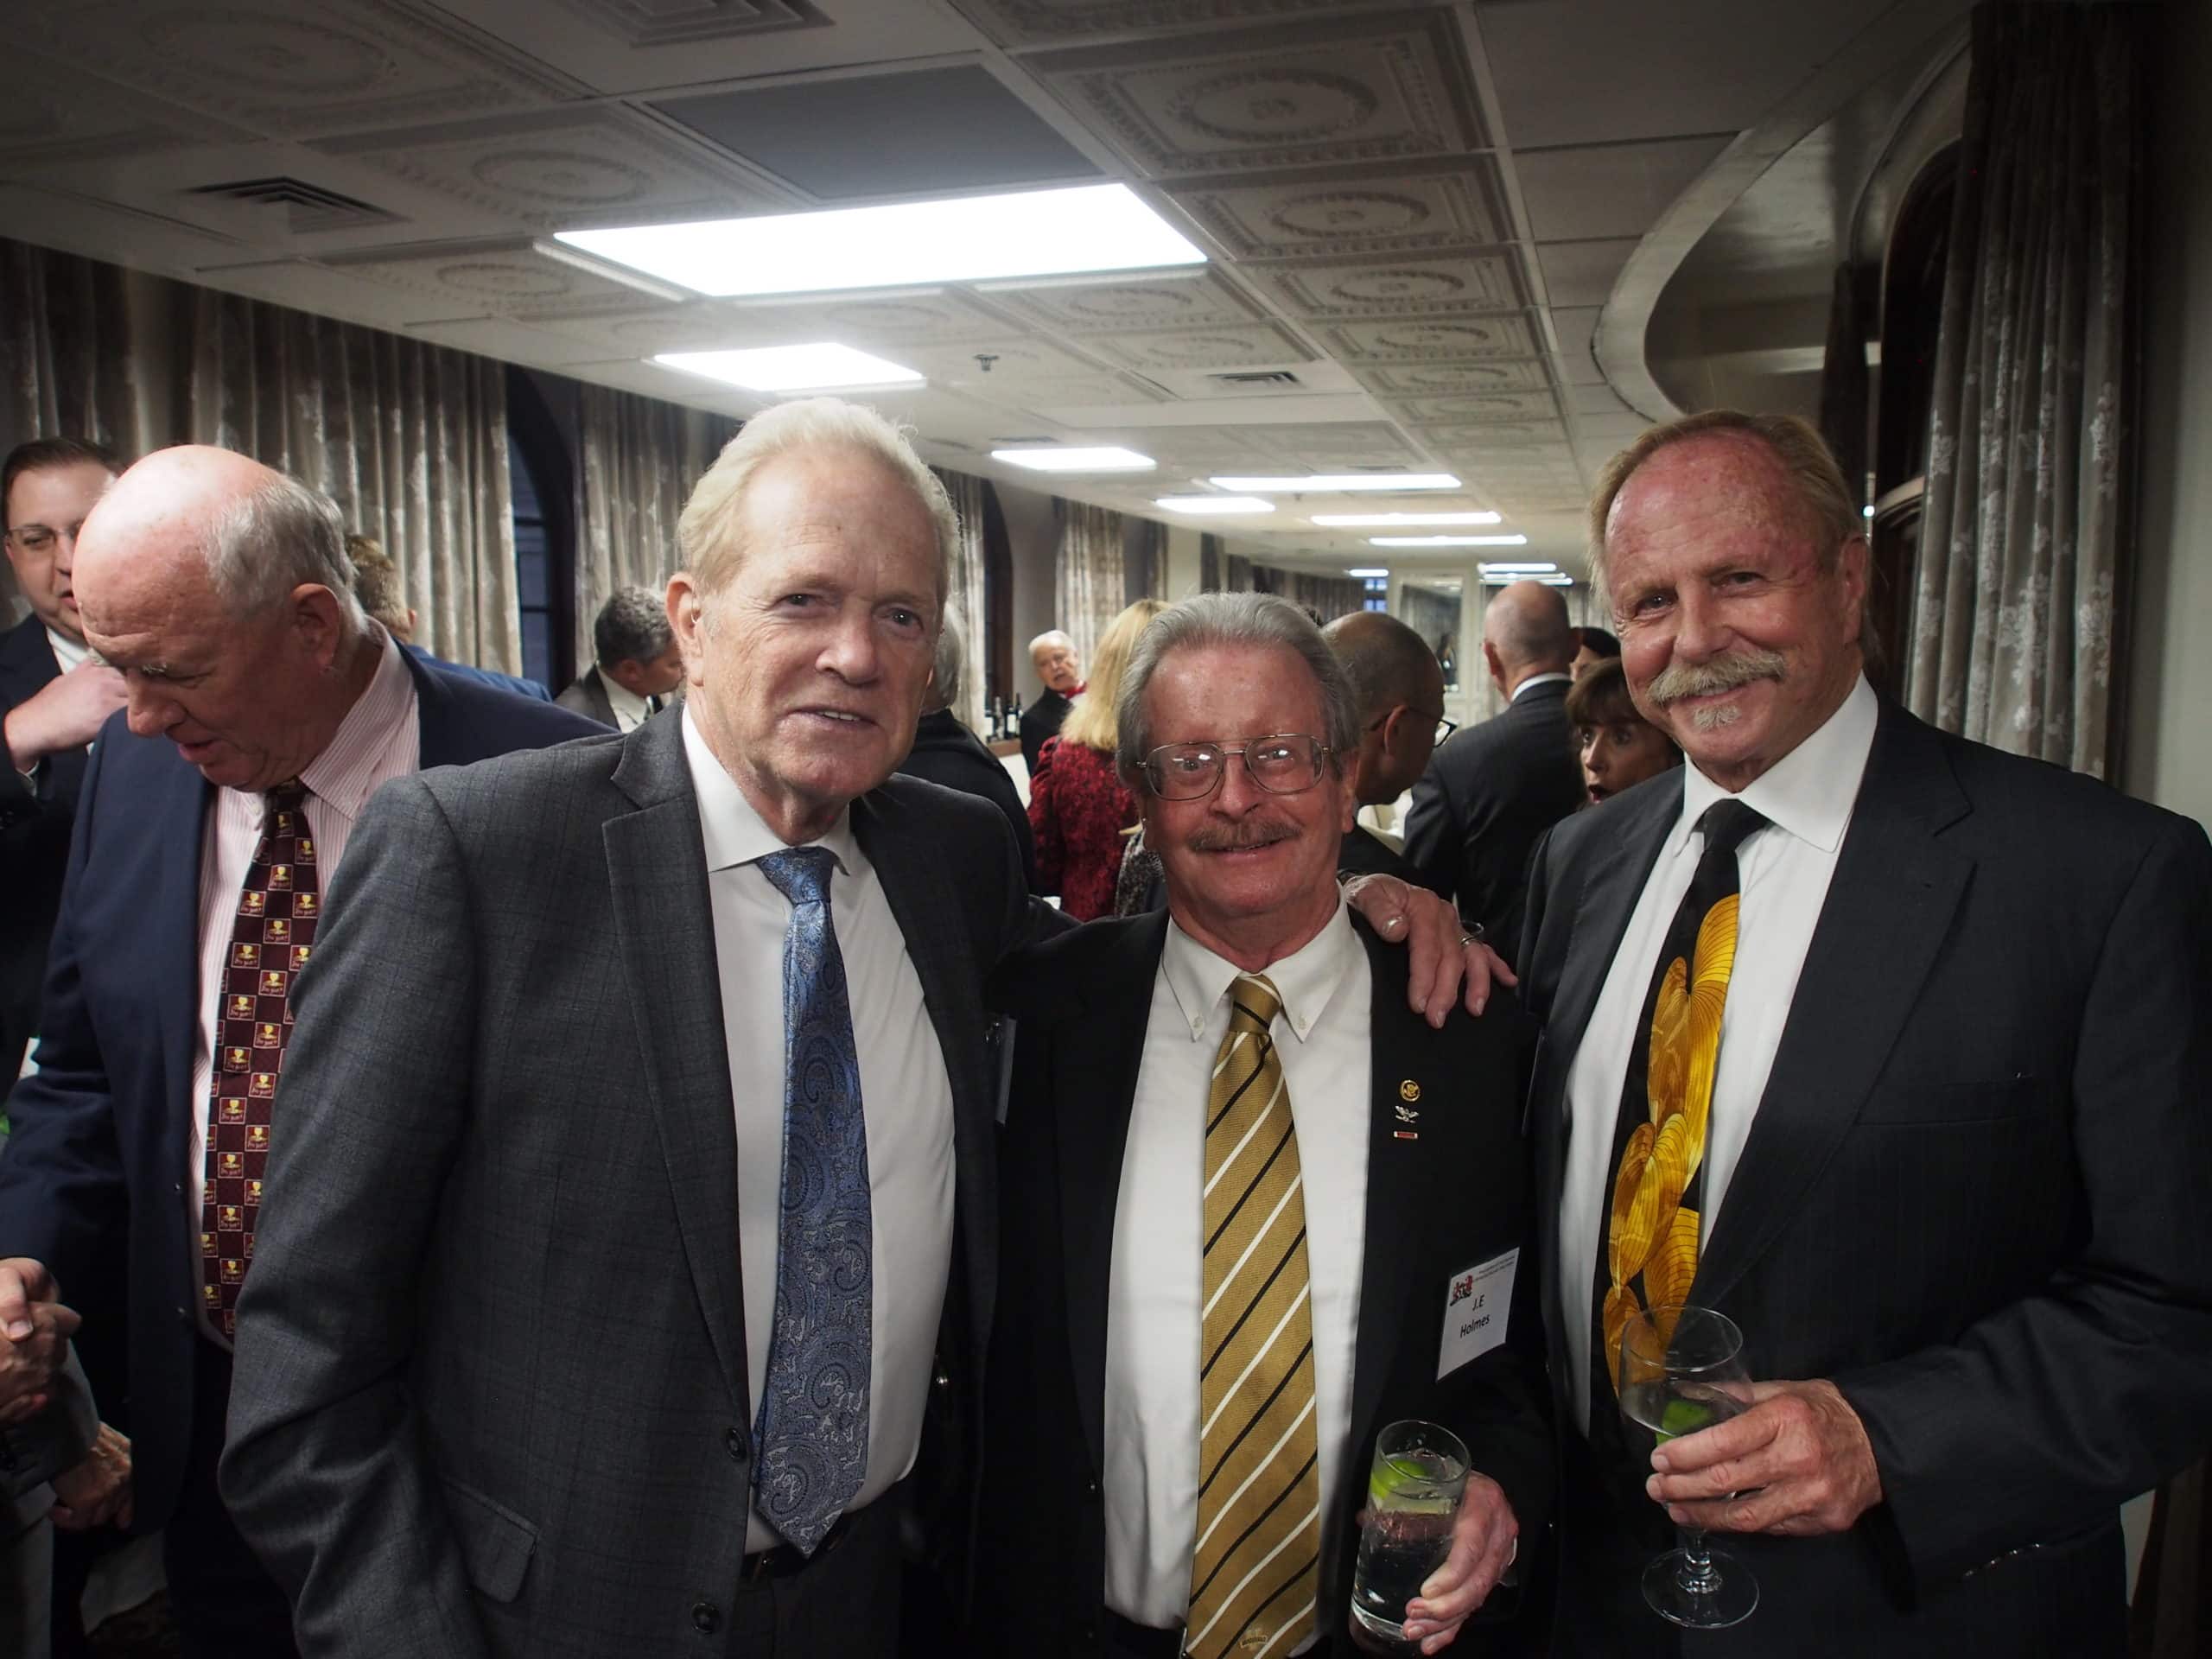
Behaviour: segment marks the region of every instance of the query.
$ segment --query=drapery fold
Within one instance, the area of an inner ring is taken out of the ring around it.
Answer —
[[[2124,427],[2135,397],[2129,334],[2142,278],[2135,251],[2142,210],[2141,87],[2148,8],[1983,3],[1974,13],[1970,79],[1937,346],[1924,522],[1908,642],[1907,702],[1915,712],[1950,731],[2103,777],[2110,772],[2116,612],[2126,553],[2124,521],[2133,442]]]
[[[947,615],[959,628],[966,664],[962,697],[952,711],[972,732],[985,731],[988,655],[985,592],[985,480],[966,474],[933,468],[946,488],[959,520],[959,536],[954,550],[948,589]]]
[[[1114,511],[1055,498],[1058,532],[1055,566],[1056,613],[1060,626],[1072,639],[1080,661],[1087,666],[1093,661],[1098,640],[1126,603],[1122,515]]]

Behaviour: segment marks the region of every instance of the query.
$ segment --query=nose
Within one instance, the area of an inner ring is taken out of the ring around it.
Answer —
[[[841,611],[822,656],[821,664],[849,683],[864,683],[875,678],[878,666],[878,649],[874,617],[865,606]]]
[[[1230,817],[1243,817],[1260,804],[1266,793],[1253,779],[1243,753],[1236,752],[1224,755],[1223,780],[1213,798],[1215,809]]]
[[[1702,662],[1722,652],[1730,633],[1716,601],[1697,582],[1685,583],[1677,599],[1671,639],[1673,657]]]
[[[126,726],[135,736],[148,737],[162,736],[174,722],[179,711],[175,702],[156,683],[132,675],[126,679]]]

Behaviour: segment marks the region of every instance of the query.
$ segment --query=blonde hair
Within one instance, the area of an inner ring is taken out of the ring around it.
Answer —
[[[1135,645],[1154,618],[1167,607],[1163,601],[1147,598],[1128,606],[1111,623],[1097,645],[1085,690],[1066,716],[1060,731],[1063,741],[1113,753],[1118,741],[1117,706],[1120,689]]]
[[[760,467],[778,456],[805,448],[845,448],[859,452],[884,467],[911,488],[931,518],[938,556],[935,589],[941,617],[949,582],[950,560],[960,535],[957,516],[943,484],[913,449],[908,432],[871,408],[826,397],[779,404],[747,421],[695,486],[677,522],[678,557],[702,594],[711,594],[729,582],[745,556],[738,529],[741,495]]]

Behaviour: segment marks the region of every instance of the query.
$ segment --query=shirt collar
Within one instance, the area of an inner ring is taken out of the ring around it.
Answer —
[[[1299,950],[1262,969],[1274,985],[1281,1001],[1285,1020],[1302,1043],[1344,981],[1359,945],[1342,899],[1324,927]],[[1195,1042],[1203,1039],[1212,1014],[1243,970],[1197,941],[1171,918],[1160,966]]]
[[[67,673],[86,661],[91,654],[89,646],[49,626],[44,629],[52,652],[60,671]]]
[[[383,640],[378,664],[371,682],[341,721],[328,744],[299,774],[305,789],[351,817],[358,817],[369,793],[387,776],[385,763],[388,748],[403,727],[415,717],[416,689],[399,646],[388,632],[378,629]]]
[[[698,804],[709,873],[753,862],[772,853],[786,850],[788,845],[770,829],[711,751],[696,725],[687,705],[680,715],[685,755]],[[810,843],[830,850],[842,873],[852,875],[859,868],[857,842],[851,830],[849,806],[840,813],[831,830]]]
[[[1843,702],[1818,729],[1734,797],[1690,764],[1684,764],[1683,806],[1669,842],[1669,854],[1681,851],[1704,810],[1719,800],[1735,798],[1755,809],[1781,830],[1831,855],[1838,849],[1847,826],[1871,751],[1878,718],[1878,699],[1862,675]]]
[[[1516,703],[1531,688],[1551,683],[1572,683],[1572,674],[1562,671],[1553,671],[1531,676],[1515,689],[1510,700]]]
[[[601,666],[600,670],[601,687],[612,710],[619,715],[627,715],[632,725],[641,723],[650,714],[649,702],[620,683]]]

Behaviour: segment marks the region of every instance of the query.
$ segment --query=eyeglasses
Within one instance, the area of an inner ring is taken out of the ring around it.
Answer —
[[[35,524],[16,526],[7,531],[4,538],[26,553],[35,554],[50,550],[58,541],[66,539],[73,547],[82,526],[80,520],[77,524],[57,528]]]
[[[1198,800],[1211,796],[1222,785],[1231,755],[1242,755],[1249,776],[1257,786],[1271,793],[1290,795],[1309,790],[1319,780],[1324,757],[1332,751],[1313,736],[1299,734],[1275,734],[1233,745],[1211,741],[1166,745],[1150,752],[1144,759],[1141,767],[1151,793],[1166,800]]]
[[[1433,716],[1435,726],[1433,743],[1440,746],[1458,728],[1458,722],[1440,715]],[[1376,730],[1385,724],[1396,709],[1393,709],[1368,725],[1365,729],[1369,731]],[[1421,711],[1411,709],[1410,705],[1398,705],[1407,708],[1409,711],[1419,715]]]

